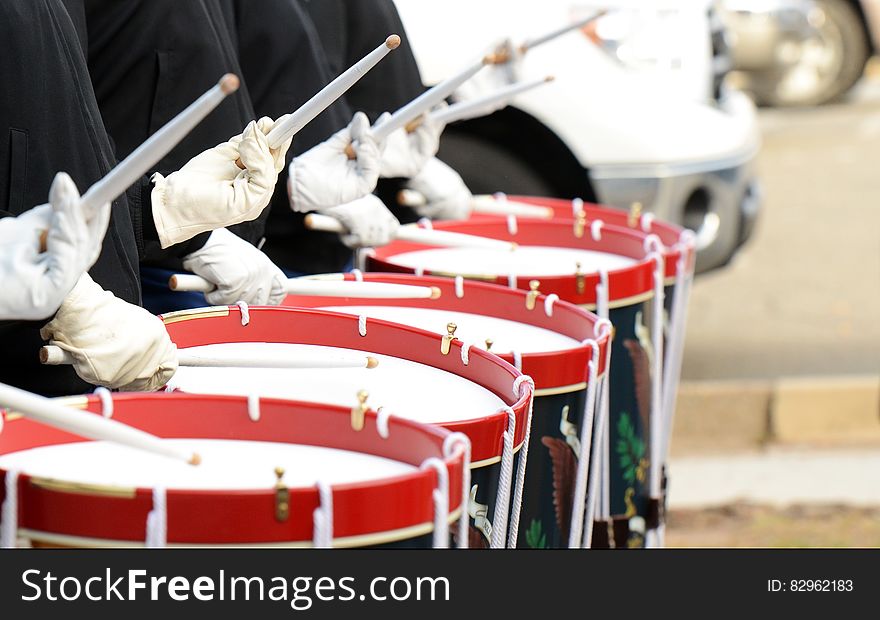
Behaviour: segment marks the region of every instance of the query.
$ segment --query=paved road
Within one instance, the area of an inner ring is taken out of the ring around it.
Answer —
[[[866,80],[849,103],[804,110],[762,110],[760,114],[765,141],[758,165],[766,193],[764,210],[753,239],[727,269],[698,278],[692,299],[683,376],[685,380],[880,373],[880,76]]]

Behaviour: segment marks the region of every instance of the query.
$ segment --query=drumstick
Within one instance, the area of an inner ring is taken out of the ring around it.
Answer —
[[[340,97],[384,58],[391,51],[397,48],[401,41],[398,35],[392,34],[380,45],[327,85],[293,113],[281,119],[269,133],[267,137],[270,148],[276,149],[299,131]]]
[[[40,422],[89,439],[116,443],[155,454],[181,460],[192,465],[198,465],[202,460],[197,453],[184,451],[156,436],[109,418],[68,407],[50,399],[0,383],[0,402],[9,409]]]
[[[373,125],[373,135],[377,142],[381,143],[394,131],[407,125],[444,100],[462,84],[472,77],[485,66],[493,62],[493,56],[487,56],[478,62],[444,81],[434,86],[399,109],[383,122]]]
[[[315,280],[293,278],[287,281],[286,290],[288,295],[385,299],[438,299],[442,291],[437,287],[418,286],[370,282]],[[196,275],[176,274],[169,278],[169,288],[175,291],[210,292],[215,289],[214,284]]]
[[[478,195],[473,197],[470,206],[473,212],[477,213],[504,216],[511,215],[522,217],[545,219],[552,219],[554,215],[553,209],[509,200],[502,201],[496,200],[494,196],[488,195]],[[414,208],[426,205],[427,201],[421,193],[414,190],[405,189],[398,192],[397,198],[400,205]]]
[[[229,355],[209,356],[191,353],[184,349],[178,351],[178,366],[189,367],[230,368],[234,367],[247,368],[363,368],[372,369],[378,367],[378,361],[375,357],[340,353],[324,357],[285,353],[282,357],[265,357],[238,355]],[[74,360],[71,354],[57,346],[50,345],[40,348],[40,362],[47,365],[71,365]]]
[[[579,29],[600,18],[606,14],[607,10],[601,10],[592,15],[538,37],[525,41],[520,47],[520,52],[524,54],[529,50],[553,40],[573,30]]]
[[[105,176],[90,187],[82,197],[82,207],[88,213],[123,194],[135,181],[144,175],[214,109],[230,94],[236,91],[240,85],[240,79],[234,74],[225,74],[219,82],[151,136]]]
[[[484,249],[502,251],[513,251],[518,247],[516,243],[461,233],[421,228],[415,225],[405,225],[398,228],[396,239],[418,244],[447,247],[458,247]],[[347,231],[338,220],[328,216],[316,214],[308,214],[305,219],[305,226],[310,229],[343,234]]]
[[[479,98],[454,104],[443,110],[439,110],[430,114],[431,121],[448,124],[458,121],[472,119],[490,114],[506,105],[517,95],[553,81],[554,76],[548,76],[542,79],[519,82]]]

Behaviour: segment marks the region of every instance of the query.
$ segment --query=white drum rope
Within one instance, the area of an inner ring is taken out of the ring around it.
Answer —
[[[250,321],[249,308],[248,304],[244,301],[239,301],[235,303],[239,307],[241,314],[241,326],[247,326]]]
[[[545,313],[547,317],[553,317],[553,309],[554,305],[559,299],[557,294],[554,293],[549,295],[545,298],[544,309]]]
[[[361,337],[366,337],[367,333],[367,315],[358,315],[358,332]]]
[[[378,434],[384,439],[388,439],[390,435],[389,424],[390,418],[392,414],[390,410],[382,406],[380,406],[376,413],[377,413],[376,425]]]
[[[601,231],[604,226],[604,221],[597,219],[592,221],[590,226],[591,234],[593,241],[597,242],[601,241],[602,237]]]
[[[5,481],[5,498],[0,511],[0,548],[16,548],[18,530],[18,481],[19,475],[18,471],[11,470],[6,472]]]
[[[316,485],[319,495],[319,505],[313,512],[313,546],[316,548],[323,548],[328,549],[333,547],[333,522],[334,518],[333,505],[333,495],[331,486],[322,481],[318,481]]]
[[[357,282],[363,282],[363,272],[361,269],[355,268],[356,269],[352,269],[350,273],[351,273]]]
[[[526,469],[528,456],[534,401],[534,381],[529,375],[520,375],[514,382],[513,387],[514,397],[520,398],[531,392],[526,423],[525,437],[520,452],[510,520],[510,529],[508,537],[508,548],[515,549],[517,545],[518,531],[519,526]]]
[[[430,219],[426,217],[421,217],[423,218],[418,219],[417,224],[422,228],[428,230],[433,230],[433,223]]]
[[[516,416],[512,408],[508,407],[504,409],[508,416],[507,428],[503,434],[503,449],[501,461],[501,470],[499,476],[499,484],[494,508],[492,534],[489,547],[495,549],[504,548],[507,531],[512,482],[512,468],[514,453],[514,445],[516,426]]]
[[[648,212],[642,214],[641,219],[641,228],[643,232],[647,233],[651,233],[655,216],[653,213]]]
[[[455,293],[456,297],[460,299],[464,297],[464,279],[460,274],[455,277]]]
[[[461,348],[460,350],[462,364],[466,366],[469,364],[469,352],[472,345],[466,342],[462,342]]]
[[[1,435],[4,428],[5,416],[6,416],[8,412],[4,409],[0,409],[0,433]]]
[[[522,357],[521,353],[515,350],[512,350],[511,353],[514,359],[514,366],[518,371],[522,372]]]
[[[599,400],[599,414],[603,421],[603,434],[597,437],[600,462],[600,471],[599,486],[596,500],[599,505],[598,512],[601,519],[605,520],[610,518],[610,389],[611,379],[609,372],[601,387],[602,389]],[[610,289],[608,272],[604,270],[599,271],[600,280],[596,288],[597,300],[597,313],[601,320],[609,321],[610,304]],[[609,343],[608,351],[610,356],[611,344]]]
[[[588,382],[584,410],[581,422],[580,445],[573,497],[572,511],[568,545],[569,548],[577,548],[581,544],[586,506],[587,470],[592,445],[595,405],[598,379],[599,357],[600,352],[598,343],[593,339],[586,339],[583,344],[591,347],[592,351],[588,367]]]
[[[469,493],[471,482],[470,464],[471,460],[471,443],[469,437],[463,433],[458,432],[448,435],[444,441],[443,448],[444,457],[448,459],[452,457],[456,449],[462,450],[462,494],[460,508],[461,513],[458,524],[458,548],[468,548],[469,540],[469,516],[468,511]]]
[[[449,529],[448,525],[449,515],[449,488],[448,471],[445,463],[437,457],[430,457],[423,462],[420,467],[421,471],[432,467],[436,471],[438,480],[437,485],[432,494],[433,498],[434,509],[433,548],[449,548]]]
[[[424,269],[422,266],[418,266],[414,268],[414,272],[417,277],[421,277],[424,276]]]
[[[96,388],[93,393],[100,399],[102,406],[102,413],[103,417],[111,419],[114,411],[114,405],[111,391],[105,387],[101,386]]]
[[[368,257],[375,256],[376,252],[373,248],[360,248],[355,254],[355,258],[357,266],[358,271],[362,272],[367,270],[366,266],[366,262]]]
[[[518,223],[515,215],[509,213],[506,218],[507,222],[508,233],[513,236],[517,235],[518,231]]]
[[[517,289],[517,276],[515,273],[511,272],[508,275],[508,287],[512,289]]]
[[[258,422],[261,416],[260,403],[260,398],[258,394],[249,394],[247,397],[247,410],[250,421]]]
[[[650,450],[649,491],[651,499],[659,499],[661,490],[661,447],[663,428],[662,411],[663,357],[664,331],[663,327],[664,309],[665,263],[663,253],[651,250],[649,257],[655,262],[654,275],[654,290],[652,332],[652,343],[654,351],[651,384],[650,430]],[[646,532],[645,543],[646,547],[653,548],[658,546],[655,528]],[[648,237],[646,242],[652,239],[653,235]]]
[[[586,506],[583,531],[582,548],[589,548],[591,543],[594,522],[596,518],[596,510],[599,500],[600,471],[602,467],[603,441],[606,433],[607,417],[605,398],[610,373],[611,345],[609,340],[605,356],[605,374],[600,379],[597,388],[599,396],[594,421],[593,442],[594,446],[590,454],[589,477],[586,495]],[[611,322],[606,319],[600,319],[594,326],[595,337],[599,339],[611,334],[612,328]]]
[[[146,534],[145,543],[147,548],[164,548],[167,544],[167,497],[165,487],[154,487],[152,493],[153,509],[147,514],[146,527]]]
[[[572,211],[572,216],[577,217],[584,209],[584,201],[580,198],[576,198],[571,201]]]

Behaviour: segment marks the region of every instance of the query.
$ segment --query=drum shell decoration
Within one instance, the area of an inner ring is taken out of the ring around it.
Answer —
[[[384,306],[422,308],[483,315],[547,329],[567,336],[581,344],[569,349],[537,352],[527,351],[519,355],[520,370],[533,378],[535,385],[534,407],[518,540],[519,547],[565,547],[568,543],[569,510],[557,510],[556,505],[570,506],[577,455],[571,448],[580,432],[585,405],[588,376],[587,366],[593,349],[583,341],[595,338],[599,346],[598,377],[604,376],[609,336],[596,334],[597,315],[565,302],[548,303],[546,296],[538,295],[528,304],[529,294],[521,290],[475,281],[456,282],[448,278],[381,273],[366,273],[357,277],[367,282],[436,287],[442,292],[438,299],[367,299],[289,296],[284,305],[316,308],[354,306]],[[497,356],[512,364],[518,360],[509,352],[494,351]],[[564,487],[556,490],[554,471]],[[568,435],[560,430],[564,416]],[[354,280],[355,276],[348,274],[345,279]],[[445,324],[436,326],[440,331]]]
[[[430,547],[434,516],[433,494],[438,476],[432,469],[418,470],[426,458],[435,457],[445,462],[449,476],[450,523],[461,512],[463,458],[459,452],[444,458],[443,447],[448,431],[402,419],[390,419],[388,440],[378,434],[375,414],[368,412],[362,432],[350,429],[350,410],[329,405],[272,399],[260,400],[260,420],[250,419],[247,399],[238,397],[156,393],[113,395],[113,418],[164,438],[239,440],[321,446],[381,456],[416,466],[410,474],[332,486],[334,546]],[[83,484],[65,479],[63,470],[53,479],[18,475],[18,531],[39,546],[135,546],[144,544],[147,519],[153,507],[153,489]],[[320,505],[317,487],[289,487],[289,516],[281,521],[276,514],[277,489],[270,486],[263,490],[167,489],[167,545],[172,546],[311,546],[313,538],[312,512]],[[39,447],[84,442],[82,438],[24,418],[14,413],[6,413],[4,430],[0,437],[0,455]],[[94,396],[63,399],[66,404],[101,414],[103,401]],[[0,500],[5,500],[5,485],[0,485]]]
[[[423,364],[457,375],[481,386],[499,397],[515,414],[514,448],[518,452],[525,438],[527,417],[532,395],[530,388],[515,396],[512,391],[514,382],[522,373],[490,353],[474,348],[470,350],[468,365],[464,364],[461,354],[462,342],[452,341],[448,355],[441,354],[441,335],[411,327],[377,319],[367,320],[365,335],[361,335],[358,317],[341,313],[290,307],[257,307],[249,309],[249,322],[243,326],[241,311],[237,306],[199,309],[163,315],[171,340],[180,348],[227,343],[267,342],[315,345],[359,350],[391,356]],[[497,494],[503,450],[503,435],[508,423],[508,413],[503,410],[486,412],[485,417],[439,423],[446,430],[465,433],[471,440],[472,485],[478,486],[477,503],[487,507],[489,521],[494,513],[493,499]],[[425,399],[443,399],[449,396],[434,393],[429,386],[424,386]],[[395,416],[406,416],[406,411],[393,411]],[[472,531],[472,544],[480,538]],[[449,407],[455,407],[455,401],[449,397]]]
[[[650,362],[651,352],[655,261],[649,257],[646,241],[648,234],[639,229],[603,223],[595,238],[589,220],[581,225],[574,219],[560,217],[549,220],[518,218],[512,227],[510,218],[480,216],[463,222],[434,222],[435,229],[509,241],[524,246],[532,245],[593,250],[631,258],[635,261],[631,266],[608,271],[609,318],[615,329],[611,352],[609,410],[610,512],[616,521],[626,520],[629,524],[627,536],[616,539],[617,546],[642,546],[647,524],[653,521],[648,482],[652,465],[649,460],[652,368]],[[586,270],[580,275],[532,276],[526,273],[510,274],[464,273],[419,269],[425,275],[462,276],[528,290],[532,280],[539,280],[542,294],[554,293],[564,300],[591,310],[597,309],[597,290],[601,277],[599,273]],[[375,250],[365,257],[368,270],[414,274],[415,268],[395,263],[395,255],[429,248],[399,241]],[[663,248],[665,295],[667,312],[674,293],[673,287],[682,254],[681,245]],[[678,241],[681,231],[667,224],[651,223],[653,227],[662,228],[667,241]],[[692,275],[695,253],[690,250],[685,256],[685,269]],[[545,199],[532,199],[525,201],[546,207]],[[599,207],[592,210],[594,214],[617,211]],[[563,201],[570,211],[571,202]]]

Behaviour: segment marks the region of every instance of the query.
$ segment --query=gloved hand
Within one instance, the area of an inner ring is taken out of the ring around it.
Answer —
[[[276,185],[278,174],[283,168],[290,139],[277,149],[270,149],[266,136],[276,123],[265,116],[258,121],[249,123],[242,134],[198,155],[166,178],[157,172],[152,178],[154,185],[151,196],[153,217],[162,248],[184,241],[200,233],[255,219],[269,203]],[[242,169],[235,163],[239,159],[246,168]]]
[[[377,184],[380,168],[380,151],[373,137],[366,114],[357,112],[348,127],[294,159],[289,168],[288,191],[291,207],[296,212],[305,213],[351,202],[372,192]],[[350,160],[345,151],[351,144],[356,154],[356,159]]]
[[[433,219],[450,220],[467,219],[471,213],[473,196],[458,173],[442,161],[436,158],[431,158],[425,165],[420,173],[408,181],[407,187],[421,193],[426,198],[426,205],[415,207],[416,212],[421,216]]]
[[[88,274],[83,274],[69,295],[65,298],[54,319],[41,329],[41,336],[52,344],[69,352],[74,358],[74,369],[82,379],[92,384],[127,391],[152,391],[163,387],[177,370],[177,347],[171,342],[162,320],[140,307],[122,301],[96,284]]]
[[[183,261],[184,268],[191,271],[214,284],[217,288],[213,291],[205,294],[207,301],[214,305],[229,305],[241,301],[254,305],[279,305],[286,296],[286,276],[262,251],[222,227],[212,232],[206,243],[201,249],[186,256]]]
[[[348,233],[341,236],[342,243],[351,248],[368,247],[376,247],[388,244],[394,238],[399,227],[398,221],[379,198],[372,194],[368,194],[362,198],[348,203],[323,210],[319,213],[335,218],[347,229]]]
[[[47,318],[55,312],[82,274],[92,266],[99,256],[110,215],[110,203],[106,204],[91,212],[84,212],[76,185],[66,173],[60,172],[55,176],[49,192],[49,204],[38,206],[19,216],[0,219],[0,278],[4,286],[0,298],[0,319],[34,320]],[[40,237],[46,231],[45,251],[41,250]]]
[[[384,143],[382,152],[380,176],[384,178],[409,178],[417,175],[428,160],[436,155],[439,148],[439,141],[445,124],[431,120],[429,115],[423,115],[421,123],[410,134],[404,127],[389,134]],[[377,126],[391,115],[385,112],[377,122]]]

